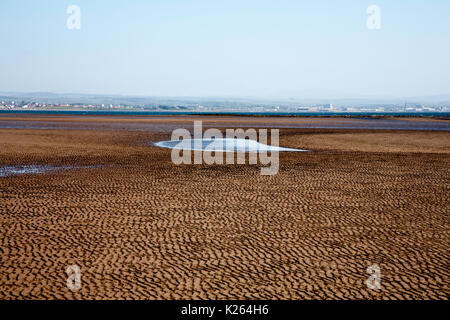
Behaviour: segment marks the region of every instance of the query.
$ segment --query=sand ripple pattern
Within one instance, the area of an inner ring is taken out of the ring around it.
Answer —
[[[85,138],[84,146],[54,145],[48,153],[28,153],[26,149],[3,148],[0,155],[10,163],[14,157],[22,161],[46,161],[66,154],[65,161],[74,165],[85,165],[103,161],[104,167],[9,177],[0,179],[0,299],[11,299],[323,299],[448,299],[450,274],[449,258],[450,158],[449,154],[352,152],[321,152],[282,154],[280,172],[274,176],[261,176],[259,167],[246,165],[226,166],[175,166],[170,161],[170,150],[140,145],[137,141],[162,138],[144,133],[113,132],[98,141],[98,136],[90,138],[83,133],[62,132],[52,134],[68,140]],[[82,289],[74,293],[66,288],[66,267],[72,264],[80,265],[82,272]],[[381,267],[382,290],[372,291],[366,288],[367,267],[375,263]],[[280,141],[291,147],[309,147],[293,143],[302,139],[292,133]]]

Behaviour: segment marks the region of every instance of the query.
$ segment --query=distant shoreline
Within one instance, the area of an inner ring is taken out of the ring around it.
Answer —
[[[0,114],[19,114],[23,115],[27,114],[36,115],[89,115],[93,116],[98,115],[120,116],[127,115],[143,116],[162,115],[169,115],[182,116],[187,115],[191,116],[195,115],[202,116],[241,116],[264,117],[318,117],[341,118],[353,118],[366,117],[373,118],[406,117],[417,117],[436,118],[446,120],[450,120],[450,112],[271,112],[231,111],[218,112],[180,111],[136,111],[132,110],[128,111],[113,111],[91,110],[87,111],[83,110],[0,110]]]

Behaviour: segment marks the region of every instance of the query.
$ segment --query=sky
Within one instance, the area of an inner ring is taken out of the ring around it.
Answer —
[[[423,96],[450,93],[450,1],[446,0],[329,0],[220,0],[87,0],[39,0],[0,0],[0,92],[42,92],[165,96],[291,98],[382,98]],[[67,29],[68,5],[77,5],[80,9],[80,29]],[[380,7],[380,29],[368,29],[367,20],[372,16],[366,12],[370,4]]]

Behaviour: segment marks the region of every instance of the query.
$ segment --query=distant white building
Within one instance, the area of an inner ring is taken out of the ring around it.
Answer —
[[[333,109],[333,105],[331,104],[324,104],[320,106],[319,107],[319,111],[332,111]]]

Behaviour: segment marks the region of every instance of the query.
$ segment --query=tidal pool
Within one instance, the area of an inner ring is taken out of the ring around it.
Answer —
[[[254,140],[231,138],[219,138],[215,139],[194,139],[176,140],[162,141],[155,143],[156,146],[164,148],[198,151],[232,152],[306,152],[310,150],[287,148],[268,145],[260,143]]]
[[[69,169],[88,168],[99,167],[97,166],[82,166],[78,167],[70,166],[62,166],[40,165],[25,165],[3,166],[0,165],[0,177],[4,177],[17,175],[28,174],[36,174],[54,171],[58,170]]]

